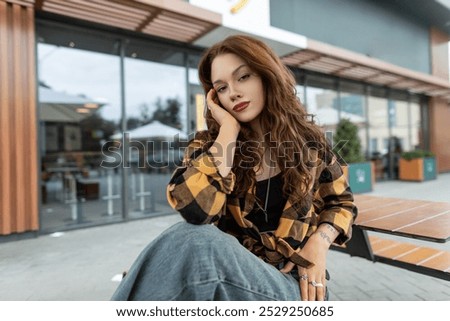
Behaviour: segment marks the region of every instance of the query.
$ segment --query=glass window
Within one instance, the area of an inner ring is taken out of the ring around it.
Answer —
[[[389,139],[387,138],[383,138],[383,150],[386,150],[387,151],[389,147]]]
[[[370,96],[368,98],[368,108],[369,130],[369,136],[378,140],[382,141],[389,136],[388,111],[387,104],[388,106],[388,100],[385,98],[381,98]],[[386,154],[387,150],[384,145],[383,145],[381,150],[370,151],[373,152],[378,152],[382,154]]]
[[[336,79],[325,75],[298,70],[294,70],[298,84],[297,87],[298,95],[304,102],[309,113],[315,115],[315,121],[327,132],[334,132],[336,125],[340,119],[347,118],[358,125],[358,131],[363,151],[367,159],[374,162],[376,179],[395,179],[398,174],[398,160],[402,151],[417,148],[424,145],[424,130],[422,126],[420,96],[410,94],[406,92],[377,86],[370,86],[351,80]],[[304,91],[302,85],[306,85],[306,95],[300,95]]]
[[[129,155],[128,192],[129,216],[132,218],[164,213],[173,211],[167,202],[166,195],[166,187],[172,173],[176,167],[181,164],[182,156],[182,151],[179,147],[180,143],[187,140],[188,121],[187,94],[187,75],[184,56],[182,52],[174,50],[168,46],[140,42],[131,40],[127,46],[126,50],[125,67],[127,136],[130,142],[126,147]]]
[[[303,106],[306,106],[305,88],[305,87],[301,85],[296,85],[296,91],[297,97],[298,97],[300,101]]]
[[[410,118],[409,114],[410,110],[407,101],[400,101],[391,101],[389,108],[389,117],[391,129],[391,134],[398,139],[399,146],[397,146],[399,152],[410,149],[411,144],[410,139],[410,131],[409,124]]]
[[[417,149],[424,145],[422,128],[421,121],[421,110],[420,105],[418,101],[411,101],[409,105],[409,115],[408,113],[409,119],[409,145],[405,145],[405,150],[412,150]]]
[[[73,38],[65,38],[64,42],[59,43],[57,37],[46,37],[56,43],[39,42],[37,48],[39,77],[38,100],[39,98],[40,143],[42,186],[41,214],[42,230],[54,230],[76,225],[96,224],[121,219],[117,214],[121,212],[121,182],[120,169],[106,170],[101,165],[103,159],[102,146],[118,130],[121,117],[120,96],[120,57],[112,52],[108,53],[90,51],[77,47],[83,36],[74,34]],[[43,34],[52,35],[45,28]]]
[[[200,82],[198,75],[198,67],[200,56],[198,55],[188,55],[188,80],[189,84],[188,127],[188,134],[190,135],[198,131],[205,130],[207,129],[205,117],[204,115],[205,111],[205,94]]]
[[[296,94],[302,105],[305,110],[307,110],[306,106],[307,106],[306,86],[305,82],[306,76],[301,70],[297,69],[291,69],[292,72],[296,80],[296,87],[295,85]]]
[[[367,123],[366,106],[366,98],[364,92],[364,85],[346,81],[340,81],[339,85],[340,89],[340,110],[339,115],[341,119],[345,118],[348,119],[358,126],[358,133],[361,144],[361,149],[364,155],[367,156],[371,154],[368,148]],[[334,108],[337,109],[338,105]]]
[[[376,138],[371,138],[370,140],[370,144],[369,149],[374,151],[378,150],[378,139]]]
[[[421,126],[420,106],[418,102],[419,97],[415,96],[410,97],[405,93],[391,92],[389,95],[391,99],[369,96],[369,118],[370,122],[369,133],[370,139],[381,139],[383,143],[382,149],[378,151],[373,150],[370,152],[375,156],[381,155],[383,162],[383,178],[396,179],[398,176],[398,162],[402,152],[408,150],[412,150],[421,144],[423,139],[422,135]]]
[[[66,25],[62,23],[37,20],[38,47],[40,143],[42,171],[42,191],[41,212],[42,230],[47,231],[122,220],[126,217],[137,218],[173,212],[166,199],[165,190],[172,171],[181,163],[183,148],[186,144],[191,125],[192,104],[188,97],[190,93],[197,97],[201,92],[197,77],[192,76],[199,59],[199,51],[145,38],[106,32],[92,28],[87,30]]]
[[[316,123],[323,128],[324,132],[334,132],[339,119],[338,112],[339,114],[338,105],[338,95],[336,89],[336,83],[334,79],[326,78],[315,74],[313,75],[307,75],[305,82],[307,84],[306,97],[303,97],[306,104],[306,109],[308,113],[313,115]]]
[[[322,127],[324,131],[334,131],[337,124],[339,120],[338,115],[338,111],[336,108],[336,102],[338,98],[336,90],[332,90],[308,86],[307,89],[307,99],[306,97],[307,104],[306,108],[308,113],[314,115],[314,119],[317,124]]]
[[[388,154],[390,130],[389,131],[388,101],[386,98],[371,96],[371,95],[367,97],[368,108],[367,106],[368,131],[368,135],[371,141],[376,141],[377,144],[371,144],[369,152],[370,159],[375,162],[376,170],[376,179],[384,179],[389,177],[390,173],[388,170]],[[382,141],[382,145],[377,143]]]
[[[189,104],[189,110],[190,114],[188,123],[189,127],[189,134],[192,134],[198,131],[206,130],[207,128],[205,116],[205,95],[202,87],[200,84],[196,70],[190,67],[189,90],[190,97]]]

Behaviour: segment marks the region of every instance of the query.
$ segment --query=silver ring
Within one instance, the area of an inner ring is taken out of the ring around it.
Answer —
[[[308,280],[308,276],[309,275],[305,274],[300,276],[300,280]]]
[[[310,284],[314,287],[323,287],[325,286],[321,283],[318,283],[314,281],[312,281],[308,283]]]

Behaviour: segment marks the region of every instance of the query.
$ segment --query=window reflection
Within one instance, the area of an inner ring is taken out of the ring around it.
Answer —
[[[202,119],[197,117],[196,112],[200,105],[199,98],[203,96],[201,88],[193,75],[200,57],[196,50],[184,48],[156,40],[128,37],[92,29],[85,33],[59,23],[38,22],[38,47],[40,142],[42,185],[41,214],[42,230],[49,231],[120,220],[174,212],[167,202],[165,192],[171,173],[181,163],[188,136]]]
[[[358,128],[358,134],[361,145],[361,151],[366,158],[367,159],[372,159],[368,144],[368,140],[367,125],[368,121],[367,119],[366,102],[365,89],[364,85],[355,83],[354,82],[340,81],[340,107],[336,106],[335,109],[340,108],[340,119],[346,118],[352,121]]]
[[[108,202],[108,196],[120,194],[120,175],[119,170],[108,171],[100,166],[102,158],[101,147],[119,128],[120,108],[119,57],[117,56],[50,44],[38,43],[39,83],[38,93],[39,101],[40,143],[42,186],[41,191],[42,199],[41,214],[42,230],[53,230],[74,225],[87,224],[95,224],[116,219],[121,207],[121,201],[117,196],[111,206]]]
[[[418,105],[403,99],[387,98],[369,96],[369,116],[370,124],[369,131],[371,152],[372,158],[382,164],[382,171],[377,171],[377,179],[394,179],[398,178],[398,163],[403,151],[414,149],[420,141],[420,135],[419,131],[420,125],[420,110]]]
[[[324,132],[329,131],[334,132],[337,124],[339,120],[338,110],[336,108],[336,103],[338,96],[335,90],[326,89],[314,87],[307,87],[307,95],[306,100],[307,104],[306,108],[308,113],[314,115],[314,120],[317,124],[323,128]]]
[[[368,130],[371,143],[369,153],[371,158],[375,163],[375,175],[378,180],[386,178],[389,173],[388,170],[387,158],[389,134],[388,104],[388,102],[386,98],[370,96],[367,98],[368,104],[368,115],[369,125]]]
[[[349,119],[358,126],[358,132],[363,153],[366,158],[374,163],[375,179],[379,180],[388,179],[396,179],[398,175],[398,161],[403,151],[415,149],[422,145],[424,140],[421,122],[421,111],[419,103],[419,96],[409,95],[405,92],[395,91],[389,91],[381,87],[370,86],[347,80],[338,80],[324,76],[306,74],[306,85],[306,97],[299,95],[302,87],[297,85],[297,94],[305,101],[308,113],[315,115],[315,121],[322,127],[325,132],[334,132],[339,121],[344,118]]]
[[[205,115],[205,95],[198,76],[198,71],[196,67],[191,67],[188,69],[189,89],[190,98],[189,105],[189,117],[188,124],[189,128],[188,133],[193,133],[197,131],[207,130]],[[197,65],[198,63],[194,57],[190,56],[190,65]]]
[[[129,217],[139,217],[173,212],[166,199],[166,187],[172,172],[181,164],[183,153],[182,145],[187,142],[188,116],[186,97],[186,69],[183,62],[183,56],[169,48],[158,47],[159,55],[153,54],[153,47],[147,47],[138,43],[131,43],[126,51],[131,54],[125,59],[126,107],[126,115],[127,133],[129,141],[125,140],[129,154],[128,191]],[[116,136],[121,138],[121,132]]]
[[[409,131],[410,141],[409,150],[411,150],[423,148],[424,143],[423,134],[421,124],[422,120],[421,119],[421,115],[420,104],[415,101],[411,101],[409,105],[409,125],[410,133]]]

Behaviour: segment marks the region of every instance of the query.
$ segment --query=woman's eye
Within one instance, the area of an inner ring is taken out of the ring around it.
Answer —
[[[246,74],[242,76],[239,78],[239,81],[247,79],[250,75],[251,74]]]
[[[226,88],[224,87],[220,87],[216,89],[216,92],[220,93],[221,92]]]

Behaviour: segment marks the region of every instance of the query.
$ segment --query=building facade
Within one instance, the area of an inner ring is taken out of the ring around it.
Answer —
[[[77,0],[0,0],[0,178],[0,240],[172,213],[166,201],[165,187],[173,168],[181,161],[180,149],[196,130],[204,128],[202,91],[196,73],[196,66],[205,48],[231,34],[244,33],[260,38],[272,47],[296,75],[298,96],[314,119],[327,131],[333,131],[340,118],[347,118],[358,125],[360,139],[367,159],[378,160],[382,166],[377,174],[379,180],[396,178],[389,162],[389,152],[394,141],[405,151],[419,148],[431,150],[437,155],[438,172],[450,171],[450,132],[446,130],[450,122],[450,93],[448,47],[450,31],[450,9],[439,1],[307,0],[188,1],[172,0]]]

